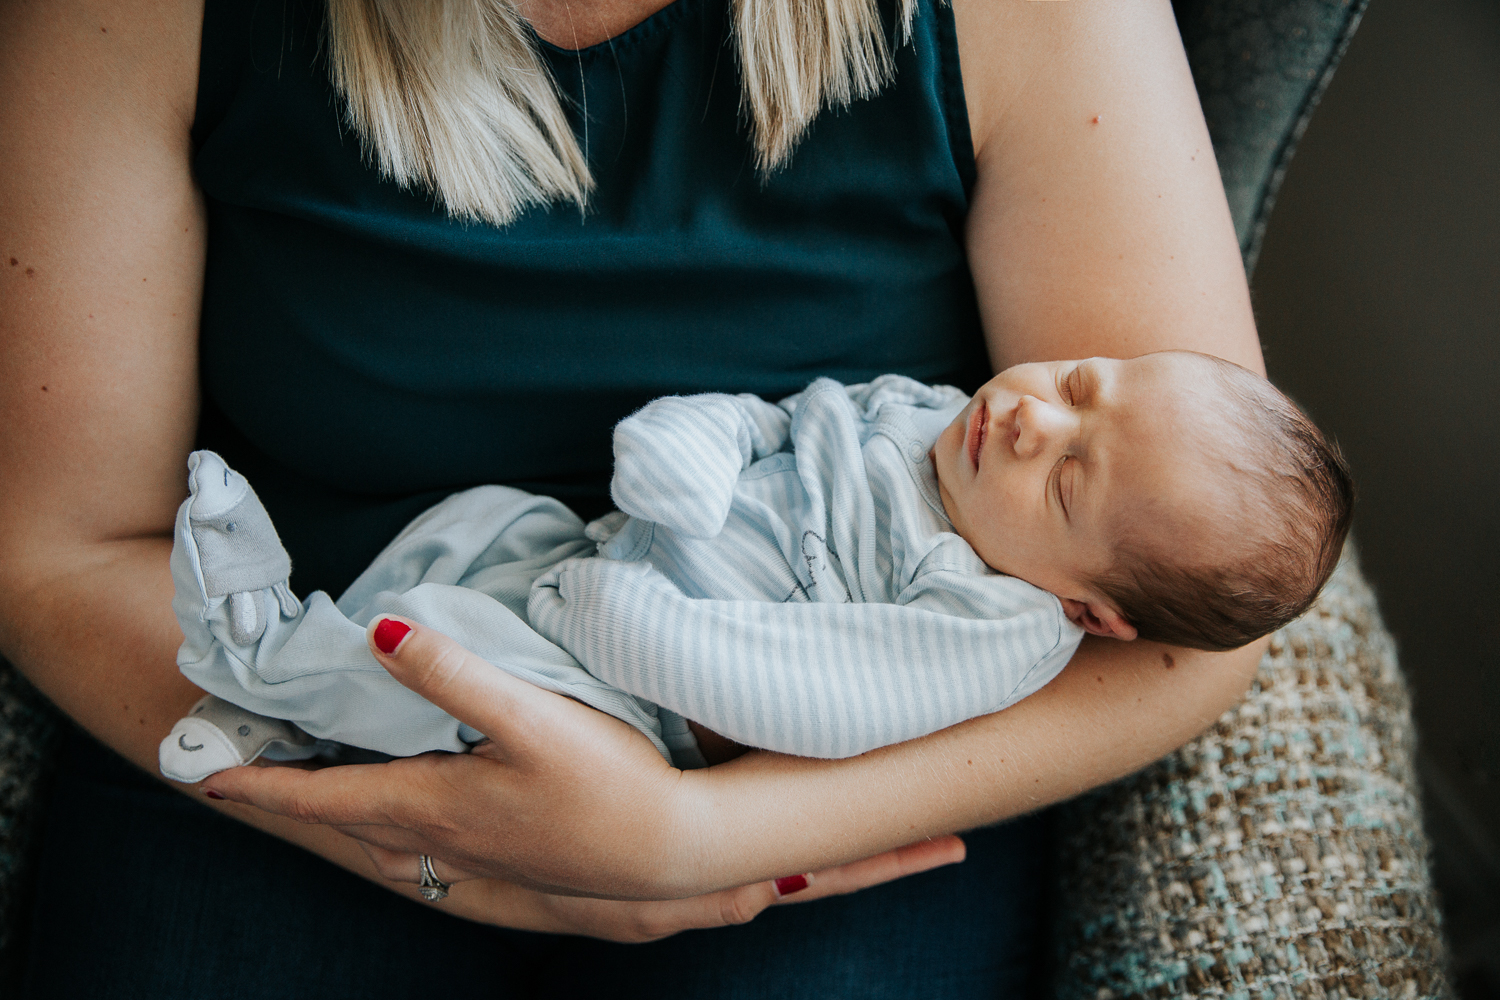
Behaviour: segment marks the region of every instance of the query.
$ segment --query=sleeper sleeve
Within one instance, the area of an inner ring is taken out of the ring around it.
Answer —
[[[613,439],[615,466],[610,493],[619,509],[634,517],[660,524],[690,538],[712,538],[721,531],[732,503],[735,485],[740,473],[753,462],[781,450],[787,444],[790,419],[787,410],[751,395],[706,394],[658,399],[618,424]]]
[[[596,677],[746,744],[804,757],[841,758],[910,739],[1004,708],[1035,690],[1065,665],[1081,637],[1052,596],[1008,577],[966,582],[956,592],[936,574],[909,587],[900,604],[779,603],[690,599],[647,564],[590,559],[565,562],[536,583],[528,610],[532,626],[571,653]]]

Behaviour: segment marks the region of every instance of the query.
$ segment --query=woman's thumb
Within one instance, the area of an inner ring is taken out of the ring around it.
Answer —
[[[373,623],[369,631],[370,640],[377,652],[387,657],[394,657],[399,647],[412,631],[412,626],[395,617],[382,617]]]
[[[453,717],[493,739],[501,737],[507,721],[520,714],[520,703],[548,694],[475,655],[444,634],[403,617],[386,614],[375,618],[367,628],[367,640],[378,661],[397,681]]]

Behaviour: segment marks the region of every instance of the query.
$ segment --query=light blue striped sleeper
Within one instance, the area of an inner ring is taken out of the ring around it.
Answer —
[[[567,560],[537,581],[528,605],[531,626],[573,655],[593,676],[745,744],[803,756],[840,758],[913,738],[1004,708],[1038,690],[1068,662],[1082,635],[1050,593],[992,570],[950,529],[928,453],[936,437],[968,401],[958,390],[888,376],[852,388],[824,379],[777,405],[748,394],[659,398],[617,426],[612,496],[621,512],[591,526],[603,557]]]
[[[928,452],[934,440],[968,400],[958,391],[887,376],[848,389],[826,378],[781,403],[717,394],[657,399],[616,427],[613,495],[620,510],[585,527],[562,503],[506,487],[484,486],[451,496],[410,523],[336,602],[320,591],[299,603],[285,586],[288,563],[253,489],[209,451],[191,457],[190,496],[179,511],[173,554],[174,609],[185,634],[178,665],[200,687],[251,712],[294,723],[317,738],[403,756],[434,749],[461,750],[481,735],[396,683],[369,653],[363,629],[379,614],[400,614],[448,634],[475,654],[533,683],[590,704],[635,726],[679,767],[703,764],[686,718],[742,743],[804,756],[843,757],[916,737],[1007,706],[1038,690],[1067,663],[1082,636],[1053,595],[988,568],[946,520]]]

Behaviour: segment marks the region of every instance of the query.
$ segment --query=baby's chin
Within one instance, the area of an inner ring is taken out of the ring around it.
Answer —
[[[957,506],[944,482],[942,468],[942,464],[938,459],[936,446],[927,454],[933,470],[944,512],[950,523],[958,530],[958,513]]]

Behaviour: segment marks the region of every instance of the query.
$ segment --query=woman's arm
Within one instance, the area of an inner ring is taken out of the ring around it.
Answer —
[[[201,695],[174,665],[181,634],[172,614],[168,560],[175,509],[185,494],[185,463],[198,419],[197,342],[205,241],[204,206],[191,178],[189,133],[195,106],[202,0],[105,0],[12,3],[0,10],[0,287],[0,511],[0,650],[73,719],[121,754],[154,774],[157,742]],[[362,850],[333,831],[314,831],[265,815],[257,824],[320,849],[344,865],[374,875]]]
[[[967,234],[968,249],[993,363],[997,371],[1017,362],[1094,356],[1130,357],[1162,349],[1195,349],[1264,372],[1240,255],[1216,163],[1168,0],[953,0],[978,170]]]
[[[9,3],[0,16],[0,309],[0,468],[0,648],[73,718],[134,760],[147,760],[153,740],[193,701],[192,687],[175,674],[173,653],[180,639],[170,611],[171,584],[166,572],[173,512],[184,491],[183,464],[192,439],[197,409],[196,339],[203,254],[203,211],[188,172],[188,131],[194,108],[199,20],[192,3]]]

